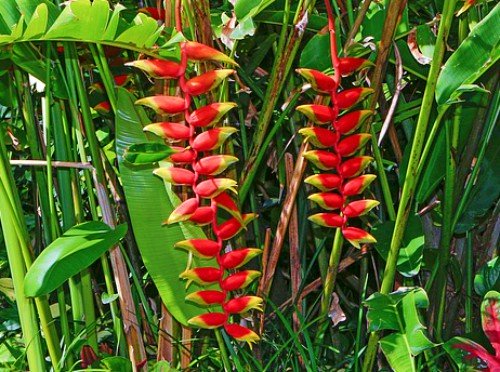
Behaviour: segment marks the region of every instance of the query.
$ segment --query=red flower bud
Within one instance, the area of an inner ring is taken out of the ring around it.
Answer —
[[[166,224],[170,224],[184,221],[188,220],[198,208],[198,200],[195,198],[190,198],[183,202],[178,206],[174,210],[167,219]]]
[[[165,18],[165,10],[163,9],[158,10],[158,8],[154,7],[146,7],[138,9],[138,12],[141,12],[147,14],[153,18],[158,21],[163,21]]]
[[[111,106],[109,102],[105,101],[101,102],[95,106],[94,105],[94,110],[98,112],[98,113],[102,115],[106,115],[110,113],[111,109]]]
[[[211,60],[234,65],[238,65],[236,62],[225,54],[215,49],[200,43],[189,41],[183,44],[184,51],[189,59],[198,61]]]
[[[250,347],[252,347],[252,343],[256,343],[260,340],[259,336],[251,330],[238,324],[225,324],[224,327],[225,331],[232,337],[238,341],[243,341],[247,342]]]
[[[336,193],[323,192],[321,193],[317,193],[309,195],[308,199],[309,199],[315,202],[324,209],[329,210],[333,210],[338,209],[342,207],[344,201],[342,196]]]
[[[239,209],[236,203],[228,193],[224,192],[222,192],[217,196],[212,199],[217,203],[217,205],[225,210],[230,214],[241,222],[242,222],[242,217],[240,213]]]
[[[204,106],[192,112],[187,118],[187,122],[191,125],[197,127],[204,127],[212,125],[220,121],[220,120],[228,111],[237,106],[237,104],[230,102],[225,102],[221,103],[215,103]]]
[[[196,153],[192,150],[193,149],[174,146],[171,148],[176,151],[178,151],[177,152],[169,156],[169,160],[174,163],[179,164],[189,164],[193,162],[196,158]]]
[[[311,162],[318,168],[322,170],[330,170],[336,168],[339,162],[339,157],[334,153],[324,150],[311,150],[302,154],[307,160]]]
[[[321,105],[310,104],[306,105],[302,105],[295,108],[302,113],[310,120],[317,124],[326,124],[331,122],[333,118],[332,115],[332,110],[327,106]]]
[[[312,185],[320,190],[325,192],[333,190],[339,188],[341,184],[341,179],[338,175],[334,174],[316,174],[305,178],[304,182]]]
[[[162,95],[152,96],[139,99],[134,103],[137,105],[143,105],[151,108],[158,114],[176,114],[181,112],[185,110],[187,106],[185,100],[179,97]]]
[[[350,108],[363,100],[367,96],[373,93],[373,89],[369,88],[363,88],[357,87],[359,88],[353,88],[345,90],[341,92],[337,95],[337,104],[339,109],[341,110]]]
[[[362,200],[357,200],[350,203],[345,207],[343,211],[344,215],[350,218],[357,217],[363,215],[367,213],[372,209],[380,204],[379,201],[367,199]]]
[[[213,219],[213,209],[209,206],[203,206],[205,207],[200,207],[196,210],[194,214],[190,216],[189,221],[200,226],[202,226],[207,225],[211,223]]]
[[[223,306],[224,311],[231,314],[238,314],[247,312],[252,309],[255,309],[259,311],[263,311],[262,306],[263,299],[259,297],[255,296],[241,296],[232,299],[225,303]]]
[[[360,248],[360,243],[375,243],[376,239],[371,235],[367,232],[359,228],[353,227],[345,227],[342,229],[342,233],[345,239],[349,241],[354,247]]]
[[[226,240],[230,239],[240,232],[244,227],[245,229],[249,222],[256,218],[256,214],[252,213],[242,215],[240,219],[234,217],[226,221],[218,226],[218,235],[222,240]]]
[[[336,89],[336,85],[332,77],[326,75],[317,70],[303,68],[295,70],[306,79],[311,85],[314,90],[321,93],[330,93]]]
[[[237,131],[237,129],[232,127],[223,127],[219,128],[215,128],[202,133],[196,136],[192,144],[193,149],[197,150],[198,152],[207,151],[211,151],[221,146],[224,142],[229,136]]]
[[[83,369],[85,369],[89,367],[95,362],[99,360],[99,359],[94,350],[90,345],[84,345],[81,350],[80,354],[81,358],[81,365]]]
[[[233,291],[238,290],[244,288],[249,285],[252,281],[261,275],[260,271],[250,270],[245,270],[234,273],[223,280],[221,284],[221,288],[225,291]]]
[[[143,70],[151,76],[155,78],[161,78],[165,79],[172,78],[176,78],[180,76],[182,72],[179,64],[168,60],[152,59],[143,59],[125,63],[125,66],[132,66]]]
[[[353,155],[367,143],[371,137],[371,135],[366,133],[358,133],[360,134],[355,134],[347,137],[338,143],[337,148],[337,152],[343,157],[347,157]]]
[[[353,132],[363,124],[367,118],[373,115],[373,111],[369,110],[357,110],[359,111],[354,111],[346,114],[341,117],[334,123],[334,127],[339,133],[344,134],[349,134]]]
[[[235,70],[227,69],[221,69],[219,70],[212,70],[188,80],[185,85],[184,91],[189,94],[195,96],[206,93],[217,87],[224,79],[235,72]]]
[[[309,220],[321,226],[328,227],[340,227],[343,225],[344,221],[343,217],[337,214],[333,213],[318,213],[308,217]]]
[[[217,328],[222,326],[226,323],[228,319],[228,315],[224,313],[220,313],[209,313],[196,316],[188,320],[188,323],[194,326],[201,328],[208,329],[212,329]]]
[[[176,141],[185,140],[190,138],[190,131],[188,127],[182,124],[177,123],[165,122],[160,122],[147,125],[142,130],[147,131],[153,133],[162,138],[167,138],[171,140]]]
[[[188,285],[192,281],[200,285],[206,285],[220,281],[221,276],[221,272],[218,268],[210,267],[199,267],[197,268],[190,269],[183,272],[179,275],[180,278],[189,280]]]
[[[233,269],[241,267],[253,258],[258,255],[262,253],[262,250],[257,248],[243,248],[236,250],[232,251],[221,256],[220,263],[221,266],[226,269]]]
[[[174,246],[176,248],[181,248],[191,252],[196,256],[202,258],[206,259],[215,257],[219,252],[221,248],[217,242],[207,239],[190,239],[175,243]]]
[[[204,290],[200,291],[197,291],[190,294],[185,297],[186,300],[193,302],[199,305],[206,306],[217,304],[222,304],[225,300],[226,296],[223,291],[209,290]]]
[[[233,156],[227,155],[214,155],[202,158],[194,165],[193,169],[197,172],[202,175],[217,175],[225,171],[227,167],[234,163],[238,162],[238,158]]]
[[[319,148],[323,148],[332,147],[337,143],[338,137],[337,133],[327,129],[318,127],[309,127],[305,128],[299,129],[299,133],[307,138],[310,143]]]
[[[192,185],[195,180],[195,174],[188,170],[180,168],[171,167],[169,168],[160,168],[153,171],[154,174],[160,177],[167,182],[171,183],[175,185]]]
[[[363,172],[365,168],[369,165],[373,158],[366,156],[360,156],[349,159],[340,165],[340,172],[344,178],[349,178],[357,176]]]
[[[215,178],[213,179],[209,179],[201,182],[194,187],[194,192],[201,197],[209,199],[214,198],[222,192],[226,190],[230,190],[236,193],[236,190],[233,188],[238,184],[234,180],[227,178]]]
[[[351,179],[345,184],[342,189],[344,196],[351,196],[361,194],[371,183],[376,177],[375,175],[367,174]]]
[[[373,66],[374,64],[370,61],[362,58],[350,57],[340,58],[340,69],[342,76],[347,76],[351,74],[356,71]]]

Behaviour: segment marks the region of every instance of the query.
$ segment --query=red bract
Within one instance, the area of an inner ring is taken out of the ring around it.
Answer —
[[[356,71],[373,66],[373,63],[370,61],[362,58],[350,57],[339,58],[340,66],[340,71],[343,76],[347,76],[351,74]]]
[[[256,215],[252,214],[242,214],[229,191],[236,193],[236,181],[227,177],[214,178],[239,160],[234,156],[216,153],[208,153],[221,148],[224,142],[237,129],[230,127],[216,127],[223,118],[237,104],[230,102],[216,102],[194,109],[192,97],[205,94],[214,89],[226,78],[236,72],[230,69],[208,70],[200,76],[187,76],[189,61],[215,61],[237,65],[234,61],[219,51],[199,43],[189,41],[180,43],[181,63],[162,60],[139,60],[127,64],[143,70],[155,78],[178,80],[179,97],[161,95],[139,99],[136,103],[154,109],[157,114],[177,115],[180,122],[161,122],[147,125],[144,130],[153,133],[169,142],[185,141],[182,147],[172,147],[175,152],[168,159],[175,167],[157,169],[153,172],[168,183],[190,187],[188,193],[193,196],[177,206],[167,219],[166,223],[188,222],[201,226],[210,225],[212,239],[190,239],[175,243],[173,247],[184,249],[200,259],[212,259],[211,267],[192,267],[180,274],[180,278],[205,286],[219,286],[213,290],[199,290],[186,296],[186,300],[207,307],[218,304],[223,312],[212,312],[196,316],[187,321],[194,326],[204,328],[224,327],[229,335],[240,341],[256,342],[259,338],[253,331],[231,322],[233,316],[254,309],[260,310],[262,299],[255,296],[232,297],[231,292],[248,286],[261,273],[253,270],[236,271],[228,275],[227,270],[236,270],[262,251],[256,248],[241,248],[222,255],[224,240],[230,239],[243,230]],[[231,214],[230,218],[219,222],[223,215],[218,214],[219,207]],[[210,95],[195,102],[204,102],[210,99]],[[202,128],[216,126],[208,130]]]

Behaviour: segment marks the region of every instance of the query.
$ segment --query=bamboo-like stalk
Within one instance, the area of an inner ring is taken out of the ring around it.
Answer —
[[[411,202],[415,192],[415,188],[418,180],[417,171],[423,146],[425,141],[426,133],[433,104],[436,84],[446,48],[446,42],[453,18],[455,8],[456,0],[451,0],[445,2],[433,56],[419,116],[415,130],[407,171],[396,218],[395,228],[393,234],[385,268],[380,293],[387,294],[392,290],[395,276],[397,260],[407,222],[411,209]],[[375,332],[370,335],[369,342],[366,351],[363,367],[363,371],[367,372],[372,370],[375,358],[379,336]]]

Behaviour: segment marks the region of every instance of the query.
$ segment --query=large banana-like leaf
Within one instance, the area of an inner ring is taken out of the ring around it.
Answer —
[[[117,153],[121,178],[129,211],[133,231],[142,257],[146,267],[154,282],[165,305],[172,315],[180,322],[186,325],[188,319],[202,313],[200,308],[185,302],[185,283],[179,279],[179,274],[186,269],[188,255],[184,252],[173,248],[174,243],[187,239],[204,237],[201,229],[190,225],[176,224],[162,227],[162,223],[180,201],[170,190],[165,188],[163,181],[154,176],[152,172],[155,166],[149,165],[136,166],[129,163],[124,159],[124,152],[131,145],[148,141],[146,134],[142,131],[143,125],[149,122],[143,109],[134,105],[135,97],[121,87],[118,91],[118,109],[116,121],[116,135]]]

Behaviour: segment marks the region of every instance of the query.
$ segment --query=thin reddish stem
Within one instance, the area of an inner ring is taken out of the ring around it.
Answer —
[[[178,32],[182,32],[182,19],[181,6],[182,8],[181,1],[183,0],[176,0],[175,5],[175,17],[176,31]]]

